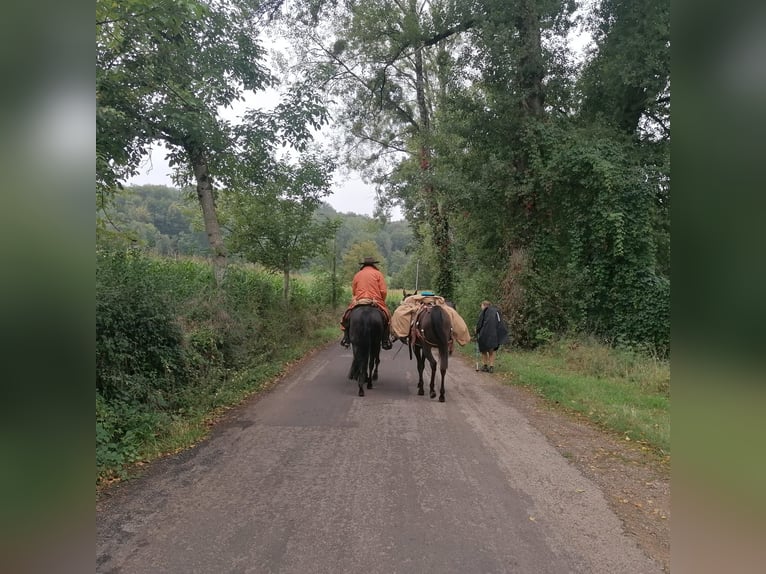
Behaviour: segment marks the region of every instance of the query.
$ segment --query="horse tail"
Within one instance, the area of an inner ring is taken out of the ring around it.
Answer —
[[[369,357],[371,350],[371,345],[370,341],[371,335],[371,328],[370,307],[366,307],[363,312],[360,313],[361,329],[360,336],[358,342],[358,348],[359,352],[358,357],[358,363],[359,373],[362,377],[362,383],[367,374]]]
[[[364,308],[357,306],[351,312],[349,319],[350,339],[352,346],[353,354],[352,365],[347,378],[359,381],[360,377],[363,378],[366,371],[367,360],[369,355],[369,323]]]
[[[439,354],[443,354],[445,358],[449,355],[449,345],[450,333],[452,330],[452,326],[449,322],[449,315],[436,305],[431,310],[431,320],[433,328],[433,333],[434,341],[439,349]]]

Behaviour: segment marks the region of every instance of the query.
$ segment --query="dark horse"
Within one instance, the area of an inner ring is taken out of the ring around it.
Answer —
[[[359,396],[364,396],[364,383],[367,383],[367,388],[372,389],[372,382],[378,378],[378,367],[380,360],[380,354],[384,325],[384,320],[381,312],[376,305],[359,305],[351,311],[348,322],[349,338],[353,353],[353,361],[348,375],[348,379],[357,380],[359,388]]]
[[[431,369],[430,390],[430,398],[434,398],[436,394],[434,389],[436,369],[436,361],[433,355],[433,350],[437,348],[439,355],[439,367],[441,378],[439,398],[439,402],[445,402],[445,393],[444,378],[448,367],[449,349],[452,328],[450,318],[447,312],[442,310],[439,305],[424,305],[417,313],[411,329],[410,341],[416,355],[418,374],[418,395],[424,395],[424,387],[423,374],[426,359],[428,359]]]

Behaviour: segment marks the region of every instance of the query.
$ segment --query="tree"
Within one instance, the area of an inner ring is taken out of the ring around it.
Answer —
[[[414,166],[415,177],[406,188],[412,201],[404,203],[410,222],[428,221],[438,256],[438,288],[449,297],[453,288],[452,242],[450,227],[448,197],[435,187],[432,168],[431,120],[436,100],[451,78],[449,44],[474,24],[467,2],[370,0],[363,2],[348,2],[325,18],[312,30],[303,30],[306,53],[301,55],[302,66],[312,66],[314,79],[340,103],[339,117],[349,133],[348,147],[352,150],[350,159],[381,187],[385,187],[392,172],[403,162]]]
[[[280,163],[269,181],[252,188],[249,193],[230,194],[226,196],[225,212],[227,216],[230,235],[228,242],[233,252],[240,253],[249,261],[259,263],[269,269],[283,274],[283,297],[286,304],[289,300],[290,272],[301,268],[309,258],[327,248],[327,242],[334,234],[339,224],[336,219],[314,217],[322,203],[322,199],[331,193],[330,187],[334,165],[325,159],[306,157],[297,165],[291,165],[285,162]]]
[[[583,97],[582,114],[592,120],[601,119],[626,134],[637,135],[638,130],[653,132],[653,139],[668,139],[670,134],[669,110],[670,102],[670,0],[646,0],[640,3],[602,0],[592,18],[592,27],[597,47],[594,55],[585,67],[580,82]]]
[[[366,257],[372,257],[380,262],[377,266],[384,275],[386,274],[386,263],[384,259],[381,255],[375,242],[367,240],[352,244],[344,254],[342,260],[342,279],[350,284],[355,274],[360,268],[360,263]]]
[[[230,190],[242,187],[242,160],[268,156],[266,149],[276,140],[300,144],[309,134],[303,129],[306,123],[323,122],[323,111],[311,97],[294,98],[275,112],[278,118],[261,122],[256,138],[248,138],[254,132],[236,129],[218,113],[243,97],[244,91],[258,91],[275,84],[264,63],[265,52],[257,39],[265,16],[281,5],[281,0],[254,2],[247,0],[184,0],[180,2],[165,2],[161,0],[128,0],[121,2],[97,0],[97,181],[100,198],[105,202],[115,188],[135,171],[152,143],[163,142],[170,149],[170,163],[177,168],[178,183],[194,180],[218,280],[222,277],[226,262],[226,252],[216,210],[214,181]]]

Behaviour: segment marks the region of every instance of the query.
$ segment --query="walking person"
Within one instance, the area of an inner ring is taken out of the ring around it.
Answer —
[[[340,344],[346,348],[350,345],[348,334],[348,318],[352,309],[363,300],[371,300],[376,305],[383,315],[384,321],[383,339],[381,344],[382,348],[388,350],[392,348],[389,328],[391,319],[391,315],[386,304],[387,288],[385,278],[376,265],[380,262],[371,257],[365,257],[360,264],[360,269],[352,279],[352,299],[341,320],[341,328],[344,334]]]
[[[500,345],[505,344],[508,338],[508,331],[498,308],[492,305],[490,301],[484,300],[481,304],[481,311],[476,326],[476,335],[479,351],[481,354],[483,364],[481,370],[484,372],[494,372],[494,365],[496,353]]]

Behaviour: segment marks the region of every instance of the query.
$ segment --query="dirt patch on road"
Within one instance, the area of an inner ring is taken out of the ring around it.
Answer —
[[[600,487],[613,511],[622,521],[626,531],[646,554],[661,563],[665,572],[670,572],[670,464],[646,447],[613,436],[573,413],[567,413],[547,403],[526,387],[508,386],[514,398],[514,406],[521,411],[536,429],[587,477]],[[511,375],[495,374],[500,380]]]

